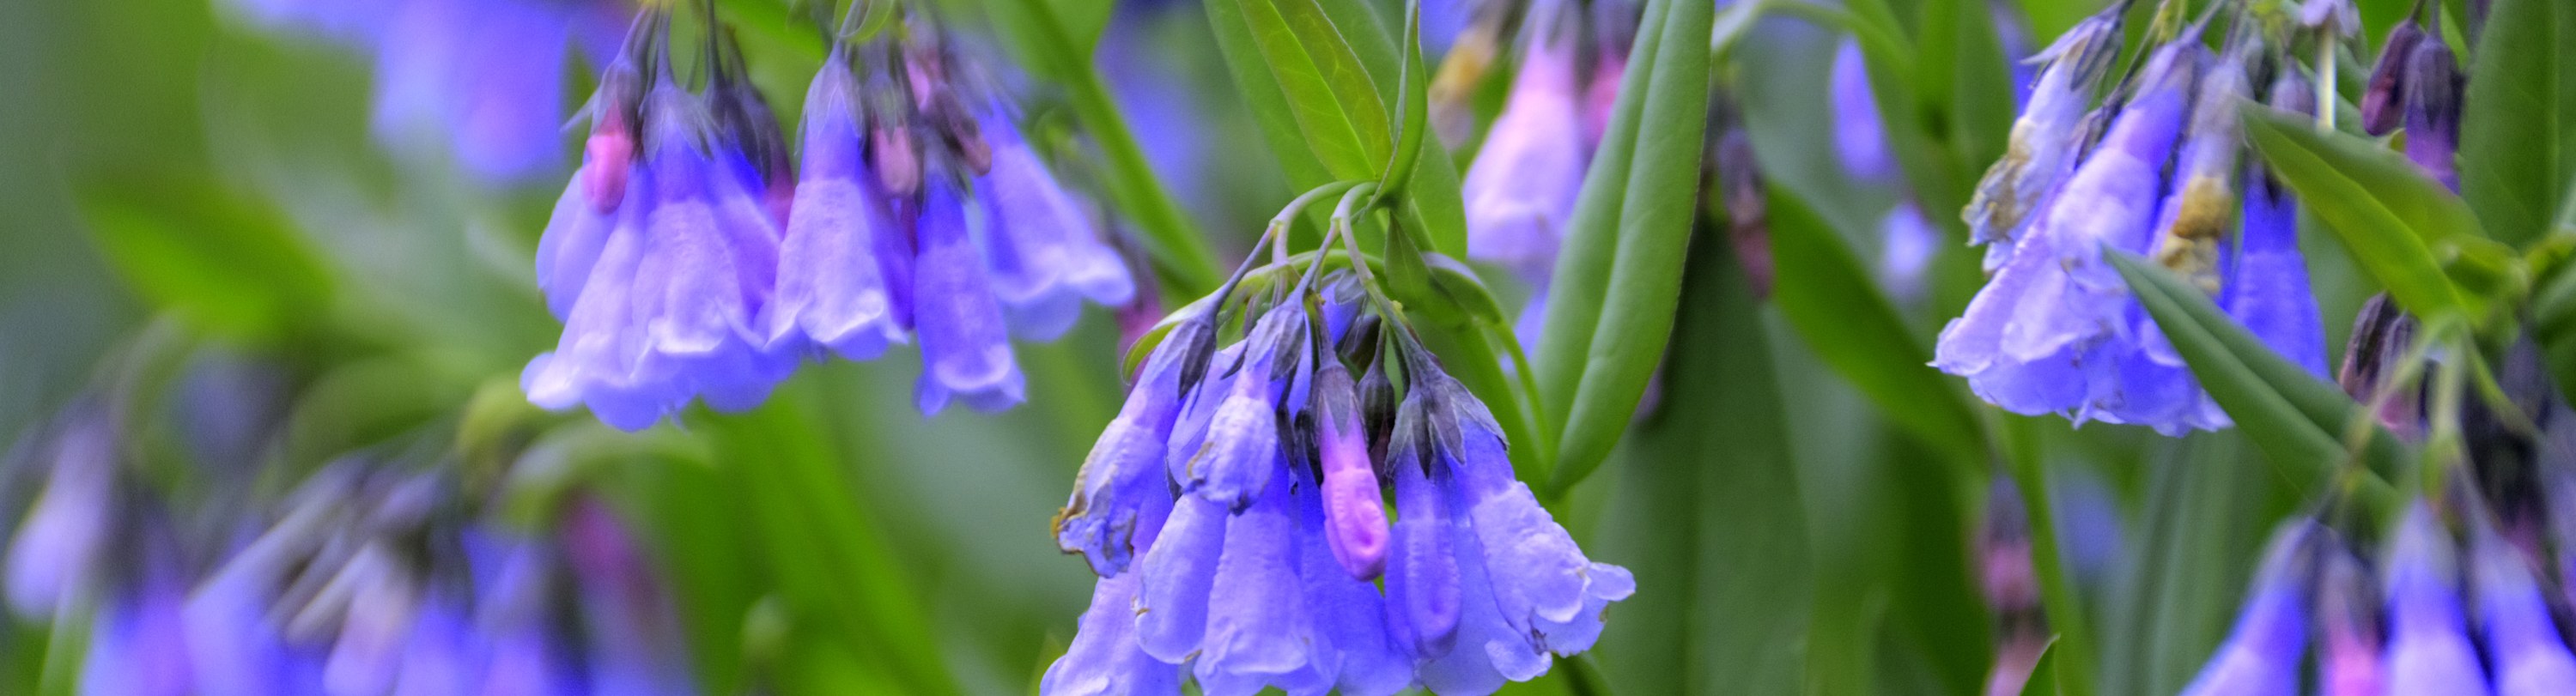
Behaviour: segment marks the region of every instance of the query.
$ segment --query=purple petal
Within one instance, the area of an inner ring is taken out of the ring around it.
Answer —
[[[1134,606],[1138,644],[1145,652],[1165,662],[1180,663],[1197,654],[1208,623],[1210,590],[1226,540],[1228,515],[1224,507],[1193,496],[1181,496],[1168,522],[1142,560],[1140,589]]]
[[[832,348],[844,358],[864,361],[880,355],[888,344],[905,340],[893,313],[892,300],[874,253],[872,237],[885,233],[886,222],[878,213],[878,202],[857,178],[818,179],[809,167],[806,180],[799,183],[785,239],[780,250],[779,285],[772,310],[769,334],[772,343],[797,334]]]
[[[1083,553],[1098,575],[1109,578],[1125,571],[1133,555],[1146,546],[1137,531],[1144,526],[1159,525],[1172,508],[1172,497],[1164,461],[1166,446],[1180,410],[1179,381],[1184,362],[1191,359],[1178,344],[1168,342],[1149,357],[1118,416],[1105,429],[1086,458],[1077,478],[1075,490],[1056,526],[1058,545],[1066,551]]]
[[[1875,95],[1870,84],[1859,43],[1856,39],[1846,38],[1838,47],[1832,63],[1829,92],[1834,113],[1836,152],[1845,171],[1856,179],[1873,182],[1886,181],[1897,172]]]
[[[1385,696],[1412,684],[1414,660],[1397,642],[1385,620],[1386,604],[1372,583],[1352,577],[1335,551],[1314,542],[1325,533],[1328,517],[1319,502],[1299,485],[1290,494],[1299,512],[1302,556],[1299,567],[1318,632],[1335,653],[1339,668],[1335,686],[1340,693],[1352,696]]]
[[[2308,540],[2322,531],[2313,521],[2299,520],[2288,523],[2274,535],[2264,562],[2230,634],[2193,682],[2180,692],[2186,696],[2289,696],[2297,694],[2306,642],[2308,586],[2313,580]]]
[[[1400,640],[1417,658],[1430,659],[1448,655],[1459,646],[1462,575],[1446,492],[1429,481],[1411,457],[1399,457],[1394,467],[1399,514],[1393,526],[1394,546],[1387,570],[1386,586],[1391,622],[1399,631]]]
[[[1090,606],[1080,619],[1078,631],[1066,653],[1049,666],[1039,684],[1040,696],[1145,696],[1181,693],[1180,667],[1154,659],[1137,646],[1134,604],[1140,582],[1138,573],[1104,577],[1096,582]]]
[[[1569,221],[1588,157],[1580,138],[1580,103],[1570,45],[1533,39],[1502,113],[1498,116],[1461,185],[1468,221],[1470,258],[1506,265],[1528,277],[1544,277],[1552,271],[1563,227]]]
[[[1331,677],[1313,674],[1309,667],[1316,638],[1297,573],[1296,522],[1289,511],[1285,466],[1273,466],[1273,476],[1282,479],[1264,487],[1256,502],[1231,518],[1208,601],[1206,630],[1194,668],[1203,692],[1213,696],[1256,693],[1262,686],[1276,686],[1297,693],[1300,681]]]
[[[2457,592],[2457,564],[2451,539],[2426,506],[2420,500],[2410,507],[2396,534],[2387,569],[2388,614],[2387,681],[2390,694],[2445,694],[2480,695],[2490,693],[2478,656],[2466,633],[2465,621]]]
[[[919,405],[925,414],[938,411],[951,393],[964,396],[979,409],[1015,404],[1022,399],[1023,379],[1008,343],[1003,318],[967,228],[963,206],[952,186],[936,179],[928,184],[918,229],[920,241],[914,297],[917,327],[925,364]]]
[[[2492,528],[2480,524],[2475,537],[2473,565],[2478,611],[2499,696],[2551,696],[2576,692],[2576,662],[2555,625],[2528,558]]]
[[[2259,171],[2249,174],[2240,240],[2221,285],[2220,306],[2269,346],[2320,378],[2328,377],[2322,323],[2296,237],[2297,211],[2295,199]]]

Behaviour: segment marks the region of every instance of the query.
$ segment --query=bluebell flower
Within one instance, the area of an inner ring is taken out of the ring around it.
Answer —
[[[1897,167],[1857,38],[1846,38],[1838,46],[1831,65],[1829,94],[1834,118],[1834,145],[1840,164],[1848,175],[1865,182],[1887,182],[1898,174]]]
[[[2390,134],[2404,123],[2405,87],[2408,66],[2417,46],[2421,45],[2427,36],[2422,25],[2410,16],[2393,27],[2381,45],[2380,54],[2368,78],[2358,105],[2363,131],[2374,136]]]
[[[858,118],[859,103],[847,49],[834,51],[816,77],[806,98],[802,134],[803,167],[779,253],[778,287],[770,317],[769,341],[810,340],[854,361],[878,357],[889,344],[906,341],[877,247],[879,237],[898,234],[875,176],[863,156],[863,135]]]
[[[1184,491],[1239,511],[1254,501],[1273,477],[1270,471],[1282,445],[1279,412],[1282,399],[1289,399],[1290,375],[1305,367],[1303,354],[1310,331],[1304,307],[1283,302],[1266,313],[1246,335],[1242,352],[1223,368],[1224,388],[1208,396],[1218,398],[1202,432],[1194,435],[1203,444],[1188,457],[1177,477]]]
[[[1928,289],[1927,275],[1942,240],[1940,232],[1913,201],[1905,200],[1891,208],[1878,224],[1881,240],[1879,260],[1875,268],[1877,278],[1893,299],[1909,303],[1920,301]]]
[[[2194,680],[2180,692],[2185,696],[2288,696],[2297,695],[2310,618],[2308,609],[2318,561],[2314,540],[2325,533],[2312,519],[2294,519],[2276,530],[2229,635]]]
[[[1120,575],[1141,550],[1149,546],[1147,527],[1158,528],[1173,506],[1168,471],[1163,461],[1186,394],[1193,392],[1209,361],[1214,329],[1209,319],[1202,317],[1180,321],[1146,360],[1118,415],[1106,426],[1077,474],[1074,492],[1054,523],[1059,546],[1068,553],[1082,553],[1097,574],[1105,578]]]
[[[188,589],[178,567],[177,549],[166,543],[148,544],[138,577],[112,592],[114,596],[99,609],[92,626],[80,678],[81,694],[102,696],[186,696],[198,693],[186,641],[182,608]]]
[[[2318,693],[2322,696],[2383,696],[2384,682],[2381,593],[2373,576],[2349,548],[2327,536],[2317,588],[2318,642]]]
[[[1336,563],[1355,580],[1372,581],[1382,574],[1391,542],[1381,483],[1377,475],[1362,414],[1359,389],[1340,360],[1326,359],[1316,371],[1315,402],[1317,456],[1320,464],[1323,531]]]
[[[1546,673],[1553,655],[1572,655],[1589,649],[1600,634],[1605,607],[1634,593],[1634,577],[1624,568],[1590,561],[1523,483],[1514,479],[1501,434],[1489,411],[1424,352],[1406,358],[1411,383],[1396,419],[1387,464],[1394,472],[1398,512],[1386,574],[1391,624],[1404,647],[1423,663],[1418,677],[1425,687],[1441,694],[1481,694]]]
[[[2390,694],[2456,694],[2472,696],[2491,693],[2477,653],[2470,639],[2459,593],[2459,565],[2450,535],[2422,501],[2411,504],[2395,532],[2385,569],[2387,601],[2386,683]]]
[[[1136,616],[1134,608],[1141,575],[1127,573],[1102,577],[1096,584],[1088,610],[1080,617],[1078,632],[1066,652],[1050,665],[1040,680],[1039,693],[1051,696],[1158,696],[1181,693],[1182,668],[1146,653],[1136,644]],[[1150,548],[1162,518],[1147,519],[1148,527],[1138,530],[1134,538],[1140,547]]]
[[[118,433],[103,402],[85,400],[68,408],[38,442],[40,460],[50,464],[43,487],[10,540],[6,555],[5,591],[9,607],[21,617],[36,620],[55,618],[79,593],[93,586],[118,533],[120,499],[118,478],[120,474]]]
[[[933,175],[925,183],[916,231],[919,246],[914,266],[913,312],[925,368],[916,390],[916,405],[925,414],[941,411],[954,395],[979,411],[993,412],[1015,405],[1024,399],[1024,379],[1008,341],[1006,321],[969,227],[965,198],[946,175]]]
[[[779,230],[739,178],[717,163],[739,151],[711,133],[712,121],[700,100],[673,83],[665,69],[643,102],[645,154],[590,272],[572,305],[558,350],[533,359],[522,375],[522,387],[533,403],[555,410],[586,403],[604,422],[629,430],[645,428],[698,396],[718,410],[737,411],[755,407],[794,365],[792,356],[769,351],[761,314],[774,288]]]
[[[2402,95],[2407,157],[2438,181],[2456,192],[2459,186],[2456,158],[2463,101],[2463,76],[2454,55],[2445,41],[2428,36],[2426,40],[2418,42],[2407,57],[2404,69]]]
[[[2080,124],[2091,105],[2093,86],[2109,68],[2120,42],[2120,14],[2115,12],[2092,16],[2076,25],[2030,61],[2045,63],[2026,105],[2013,125],[2005,154],[1985,172],[1964,215],[1973,243],[1988,244],[2016,239],[2045,199],[2074,170]]]
[[[2141,253],[2153,239],[2152,216],[2163,188],[2162,173],[2185,123],[2192,87],[2209,53],[2195,41],[2181,40],[2159,49],[2141,77],[2138,90],[2113,121],[2103,140],[2052,198],[2031,230],[2015,241],[2009,260],[1941,335],[1934,365],[1969,380],[1972,390],[1987,401],[2019,414],[2064,413],[2076,418],[2148,424],[2167,432],[2223,425],[2223,415],[2207,405],[2184,368],[2145,359],[2130,332],[2144,317],[2116,272],[2100,256],[2103,247]]]
[[[2555,624],[2530,560],[2491,525],[2477,524],[2473,535],[2470,566],[2477,604],[2477,616],[2498,696],[2543,696],[2567,693],[2576,687],[2576,655],[2572,655]]]
[[[979,131],[991,149],[991,168],[975,182],[985,211],[985,231],[982,240],[995,295],[1005,306],[1014,332],[1038,340],[1053,340],[1074,324],[1084,298],[1108,306],[1130,301],[1137,290],[1123,258],[1101,241],[1089,211],[1058,183],[998,105],[979,118]]]
[[[2321,378],[2327,377],[2323,325],[2296,236],[2298,219],[2296,198],[2266,169],[2250,161],[2243,175],[2245,191],[2237,244],[2220,248],[2223,280],[2217,299],[2220,307],[2274,350]],[[2314,100],[2306,80],[2293,73],[2279,77],[2271,89],[2271,104],[2295,111]]]
[[[1523,29],[1522,59],[1503,111],[1496,118],[1465,177],[1461,191],[1467,213],[1469,258],[1505,265],[1526,278],[1545,279],[1553,270],[1558,246],[1580,190],[1590,149],[1580,136],[1584,103],[1576,61],[1576,19],[1563,0],[1551,0],[1533,5]]]

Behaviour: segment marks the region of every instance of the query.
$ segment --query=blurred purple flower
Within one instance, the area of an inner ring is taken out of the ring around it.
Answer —
[[[2477,614],[2498,696],[2541,696],[2567,693],[2576,686],[2576,662],[2554,622],[2529,558],[2490,525],[2477,524],[2472,539],[2470,568],[2475,590]]]
[[[1865,182],[1887,183],[1899,174],[1857,39],[1847,38],[1838,46],[1832,62],[1829,95],[1834,116],[1834,137],[1835,151],[1846,174]]]
[[[877,251],[878,237],[897,233],[887,211],[888,203],[863,155],[863,136],[858,117],[858,97],[847,50],[835,50],[815,77],[806,99],[802,132],[803,169],[779,252],[778,289],[770,318],[769,342],[809,340],[851,360],[873,360],[890,344],[906,341]]]
[[[2411,504],[2395,533],[2386,570],[2387,614],[2386,683],[2391,694],[2446,694],[2477,695],[2491,693],[2477,653],[2469,637],[2459,595],[2459,566],[2450,535],[2422,501]]]
[[[2263,560],[2229,636],[2181,694],[2185,696],[2286,696],[2297,693],[2309,621],[2308,608],[2316,572],[2317,556],[2313,540],[2325,533],[2314,521],[2302,518],[2286,522],[2274,533]]]
[[[912,297],[924,368],[916,390],[916,404],[924,414],[937,413],[956,395],[977,411],[994,412],[1011,407],[1024,399],[1024,380],[1009,344],[1005,317],[969,229],[965,206],[958,188],[943,175],[934,175],[926,182],[917,229],[918,244]]]
[[[1522,60],[1502,113],[1496,118],[1461,186],[1467,212],[1470,257],[1507,266],[1526,278],[1544,279],[1552,272],[1558,245],[1579,193],[1590,148],[1581,136],[1584,104],[1575,57],[1578,21],[1562,0],[1546,0],[1532,7],[1523,29]]]

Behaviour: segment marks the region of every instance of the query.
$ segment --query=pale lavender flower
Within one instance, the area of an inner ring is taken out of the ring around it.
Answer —
[[[2318,635],[2318,693],[2322,696],[2381,696],[2385,694],[2380,590],[2374,577],[2348,547],[2328,536],[2317,592]]]
[[[1847,37],[1837,48],[1831,67],[1829,95],[1834,117],[1834,137],[1835,151],[1845,172],[1855,178],[1866,182],[1881,183],[1889,181],[1899,173],[1857,39]]]
[[[917,228],[919,248],[914,267],[913,311],[925,367],[916,390],[916,404],[925,415],[942,410],[954,395],[981,412],[999,411],[1024,399],[1024,380],[1008,342],[1006,321],[968,227],[966,204],[956,186],[941,174],[926,181]]]
[[[990,170],[975,182],[987,217],[982,241],[995,295],[1005,306],[1014,332],[1038,340],[1053,340],[1078,320],[1082,299],[1109,306],[1128,302],[1137,290],[1123,259],[1102,241],[1088,210],[1058,183],[998,105],[981,117],[979,131],[992,148]]]
[[[2074,170],[2079,125],[2091,104],[2093,86],[2109,68],[2119,46],[2121,17],[2116,13],[2106,13],[2085,19],[2029,61],[2044,64],[2027,104],[2012,128],[2006,154],[1987,170],[1964,214],[1973,243],[1989,244],[2017,239],[2029,217],[2040,209],[2047,195]]]
[[[6,554],[5,594],[11,609],[21,617],[37,620],[58,618],[80,593],[94,587],[118,531],[121,505],[119,431],[110,421],[106,403],[86,399],[67,409],[37,446],[47,474],[43,488],[11,538]]]
[[[1054,523],[1059,546],[1068,553],[1083,553],[1095,573],[1105,578],[1122,574],[1134,556],[1150,545],[1148,527],[1158,528],[1171,511],[1172,498],[1165,456],[1185,396],[1194,392],[1208,362],[1215,329],[1205,317],[1184,320],[1174,327],[1143,365],[1120,413],[1103,431],[1077,475],[1074,492]]]
[[[1467,174],[1461,189],[1468,217],[1469,257],[1503,265],[1526,277],[1545,278],[1552,272],[1558,245],[1571,216],[1589,155],[1587,144],[1580,138],[1583,100],[1576,72],[1574,25],[1561,0],[1548,0],[1533,7],[1523,29],[1523,57],[1504,110],[1496,119]]]
[[[2320,378],[2327,377],[2323,327],[2304,260],[2297,243],[2297,205],[2295,197],[2262,166],[2249,162],[2244,176],[2245,190],[2238,241],[2233,247],[2221,247],[2222,283],[2217,303],[2234,319],[2249,329],[2268,346]],[[2283,75],[2272,87],[2272,104],[2292,108],[2313,100],[2306,81],[2294,75]]]
[[[779,253],[778,288],[770,315],[769,342],[804,340],[828,347],[844,358],[863,361],[879,356],[889,344],[906,341],[877,251],[878,237],[897,234],[875,177],[864,158],[855,80],[850,70],[848,50],[835,50],[818,73],[806,97],[803,127],[803,167]]]

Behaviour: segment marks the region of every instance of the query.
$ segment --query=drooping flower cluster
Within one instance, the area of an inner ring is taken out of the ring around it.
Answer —
[[[621,0],[385,0],[365,3],[342,0],[229,0],[247,19],[263,26],[314,35],[373,55],[375,86],[373,129],[379,139],[399,148],[419,135],[444,142],[446,150],[468,173],[497,184],[526,182],[558,173],[562,158],[559,132],[567,110],[564,97],[568,48],[577,48],[596,64],[610,58],[630,4]]]
[[[1206,694],[1251,694],[1267,686],[1293,693],[1389,694],[1415,685],[1440,694],[1482,694],[1547,672],[1552,656],[1582,653],[1598,638],[1606,606],[1633,593],[1634,581],[1624,568],[1590,561],[1512,472],[1499,427],[1481,402],[1450,377],[1402,324],[1337,290],[1332,298],[1294,292],[1263,309],[1247,307],[1241,340],[1216,350],[1220,318],[1213,309],[1179,319],[1141,368],[1126,404],[1089,455],[1056,528],[1061,548],[1084,556],[1100,578],[1075,640],[1042,681],[1043,694],[1175,694],[1186,671]],[[1396,506],[1392,525],[1384,505],[1390,483]]]
[[[1941,333],[1934,366],[1965,378],[1980,397],[2017,414],[2060,413],[2074,419],[2146,425],[2168,434],[2229,425],[2102,254],[2143,254],[2190,279],[2276,351],[2323,375],[2322,332],[2295,239],[2295,210],[2287,192],[2244,157],[2237,107],[2261,72],[2275,72],[2268,100],[2279,109],[2306,110],[2308,89],[2294,66],[2268,68],[2251,31],[2240,31],[2220,56],[2203,46],[2198,25],[2156,48],[2132,83],[2086,114],[2085,106],[2119,35],[2116,14],[2088,18],[2042,55],[2051,61],[2013,133],[2009,153],[1989,171],[1966,215],[1975,241],[1986,244],[1990,282]]]
[[[2318,693],[2338,696],[2372,694],[2549,694],[2576,687],[2576,660],[2555,623],[2540,570],[2528,551],[2483,519],[2469,519],[2465,561],[2454,536],[2428,506],[2419,501],[2410,506],[2394,531],[2377,579],[2361,569],[2366,565],[2331,532],[2310,521],[2293,521],[2277,534],[2231,634],[2184,693],[2192,696],[2297,693],[2311,628],[2318,630]]]
[[[76,656],[81,693],[163,695],[576,694],[687,694],[696,690],[684,663],[673,613],[637,546],[609,513],[593,501],[574,501],[555,534],[533,534],[473,519],[459,507],[455,482],[446,470],[406,468],[356,455],[324,467],[278,504],[245,506],[222,490],[211,492],[222,504],[200,510],[138,477],[113,402],[94,399],[78,403],[22,449],[43,476],[42,493],[10,536],[3,584],[13,612],[26,619],[87,625],[85,645],[56,647]]]
[[[937,412],[954,396],[981,410],[1005,409],[1022,399],[1023,382],[1008,341],[1012,334],[1050,340],[1078,319],[1082,300],[1123,304],[1136,290],[1124,259],[1101,242],[1089,208],[1058,184],[1014,126],[1008,104],[951,75],[959,67],[926,29],[904,44],[836,45],[808,93],[798,173],[769,108],[743,77],[744,65],[729,43],[709,46],[710,78],[702,95],[676,81],[662,39],[668,18],[647,11],[593,99],[585,163],[562,197],[539,248],[537,281],[566,328],[557,349],[530,362],[521,381],[531,402],[556,410],[583,403],[605,422],[630,431],[647,427],[699,397],[720,411],[754,407],[805,358],[831,353],[863,361],[917,335],[925,362],[917,403],[925,413]]]

